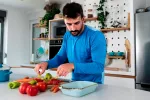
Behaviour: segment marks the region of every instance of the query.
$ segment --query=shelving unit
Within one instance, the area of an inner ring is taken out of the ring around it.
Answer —
[[[97,19],[97,17],[92,17],[94,18],[85,18],[85,21],[96,21]]]
[[[105,67],[105,70],[112,71],[125,71],[126,73],[127,69],[123,68],[121,68],[113,67],[115,68],[111,67]]]
[[[40,25],[39,23],[35,25],[34,26],[34,27],[39,28],[46,28],[46,25]]]
[[[49,37],[50,39],[54,38],[53,35],[53,27],[52,29],[53,25],[55,26],[61,25],[59,26],[63,25],[61,26],[65,25],[64,20],[63,18],[61,18],[57,19],[49,20]],[[97,17],[93,17],[91,18],[85,18],[85,22],[88,21],[96,21],[97,19]],[[57,22],[57,25],[56,24]],[[59,24],[58,25],[58,23],[59,23]]]
[[[51,40],[48,38],[33,38],[33,40]]]
[[[124,30],[130,30],[130,27],[123,27],[119,28],[111,28],[101,29],[102,33],[103,32],[115,31]]]
[[[85,21],[94,21],[95,20],[96,22],[97,18],[98,17],[94,17],[90,18],[85,18]],[[63,21],[65,19],[61,18],[59,19],[48,20],[51,22]]]
[[[110,55],[106,56],[110,59],[124,59],[126,57],[124,56],[108,56]]]
[[[101,29],[101,31],[107,33],[105,32],[114,31],[126,30],[130,30],[130,13],[128,13],[128,23],[126,27],[114,28],[109,28]]]
[[[51,39],[47,38],[33,38],[33,40],[62,40],[62,38],[55,38]]]

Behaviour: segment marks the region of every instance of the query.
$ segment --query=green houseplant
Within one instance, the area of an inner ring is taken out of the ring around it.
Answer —
[[[52,3],[54,4],[49,5],[51,4],[47,4],[44,8],[44,9],[46,12],[46,13],[40,22],[41,24],[45,24],[46,26],[47,32],[49,28],[48,29],[49,24],[49,20],[53,19],[55,15],[55,14],[59,14],[60,13],[59,6],[57,3]]]
[[[106,0],[100,0],[97,10],[98,12],[98,20],[101,25],[101,29],[104,29],[106,25],[105,24],[106,19],[109,13],[110,12],[104,11],[105,7],[104,9],[104,2],[105,4]]]

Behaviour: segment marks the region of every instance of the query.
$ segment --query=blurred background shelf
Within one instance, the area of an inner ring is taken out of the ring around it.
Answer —
[[[34,25],[34,27],[39,28],[46,28],[46,25],[42,24],[44,25],[41,25],[38,23]]]
[[[33,38],[33,40],[51,40],[48,38]]]
[[[110,59],[125,59],[125,56],[108,56],[110,55],[106,56]]]
[[[124,30],[130,30],[130,27],[123,27],[119,28],[110,28],[106,29],[108,28],[104,29],[101,29],[102,33],[103,32],[115,31]]]
[[[95,20],[96,22],[97,18],[98,17],[94,17],[90,18],[85,18],[85,21],[94,21]]]
[[[33,40],[62,40],[64,38],[52,38],[54,39],[46,38],[33,38]]]
[[[129,70],[127,68],[123,68],[111,67],[105,67],[105,70],[112,71],[122,71],[127,72]]]

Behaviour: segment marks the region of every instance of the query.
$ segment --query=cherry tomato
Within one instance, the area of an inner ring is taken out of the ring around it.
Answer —
[[[36,80],[38,82],[43,82],[43,80],[39,78],[34,78],[34,80]]]
[[[44,82],[38,82],[36,85],[38,88],[40,92],[45,92],[47,88],[47,84]]]
[[[38,87],[34,85],[29,85],[26,90],[26,93],[30,96],[36,96],[38,93]]]
[[[19,87],[19,92],[22,94],[26,94],[26,91],[27,87],[31,84],[27,83],[22,83]]]
[[[56,79],[52,79],[46,83],[49,85],[59,85],[61,81]]]

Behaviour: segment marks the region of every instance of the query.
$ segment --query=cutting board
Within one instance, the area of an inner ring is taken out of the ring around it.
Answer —
[[[127,38],[125,41],[126,53],[126,55],[125,62],[128,68],[129,67],[130,69],[131,65],[131,47],[130,42]]]

